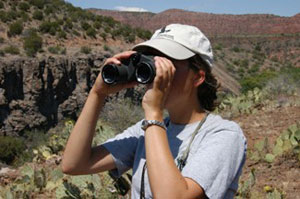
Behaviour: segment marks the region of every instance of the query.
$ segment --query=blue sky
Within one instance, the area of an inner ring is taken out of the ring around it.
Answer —
[[[86,8],[96,8],[114,10],[144,11],[147,11],[156,13],[161,12],[168,9],[175,8],[183,9],[191,11],[212,13],[221,14],[273,14],[281,16],[292,16],[300,12],[300,0],[159,0],[93,0],[65,0],[71,3],[75,6]]]

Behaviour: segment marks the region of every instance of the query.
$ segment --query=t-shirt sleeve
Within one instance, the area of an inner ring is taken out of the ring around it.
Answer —
[[[113,138],[108,140],[102,144],[112,155],[116,165],[116,169],[112,171],[113,175],[117,176],[118,177],[128,170],[133,167],[134,158],[139,139],[141,139],[142,132],[141,127],[141,121],[127,129]]]
[[[182,171],[182,175],[192,179],[202,187],[207,197],[215,199],[220,198],[224,198],[226,192],[237,175],[240,175],[241,169],[245,161],[246,151],[247,145],[246,140],[239,126],[237,124],[227,128],[221,129],[207,135],[201,142],[198,148],[194,153],[189,155],[185,166]]]

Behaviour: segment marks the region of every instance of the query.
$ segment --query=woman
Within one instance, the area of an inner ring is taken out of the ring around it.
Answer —
[[[197,27],[178,24],[171,24],[156,31],[150,40],[135,46],[132,51],[124,52],[106,60],[106,64],[120,64],[122,59],[128,59],[134,51],[155,55],[156,76],[153,83],[149,85],[143,99],[142,104],[146,119],[139,122],[114,138],[97,147],[91,148],[92,141],[98,116],[106,97],[110,94],[115,93],[125,88],[135,87],[135,82],[125,84],[109,85],[104,83],[100,74],[91,90],[81,114],[69,138],[64,154],[62,165],[62,172],[73,175],[88,174],[111,170],[118,176],[131,168],[133,169],[132,190],[132,198],[217,198],[233,198],[238,186],[238,180],[245,162],[246,146],[246,140],[240,128],[236,123],[226,120],[209,112],[214,110],[218,84],[211,71],[213,57],[210,42]],[[163,109],[168,110],[169,118],[163,118]]]

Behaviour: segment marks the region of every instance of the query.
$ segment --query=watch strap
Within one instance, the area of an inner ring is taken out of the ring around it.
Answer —
[[[163,123],[165,122],[161,122],[156,120],[143,120],[142,125],[142,129],[145,131],[149,126],[154,125],[159,126],[166,130],[167,130],[167,128],[165,124]]]

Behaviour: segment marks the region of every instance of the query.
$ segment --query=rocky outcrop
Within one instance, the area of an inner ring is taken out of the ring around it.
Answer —
[[[61,57],[28,58],[16,57],[12,57],[4,59],[0,59],[0,135],[8,135],[17,136],[22,135],[27,130],[38,129],[46,131],[55,126],[61,121],[67,118],[76,120],[83,106],[89,92],[97,76],[105,58],[110,57],[110,53],[93,55],[78,57],[67,56]],[[235,93],[239,93],[239,84],[220,67],[216,67],[213,71],[221,83],[224,89]],[[144,86],[139,86],[134,89],[128,89],[121,92],[114,96],[122,98],[127,97],[136,102],[140,102],[143,96]]]
[[[15,135],[22,134],[26,129],[38,128],[47,130],[55,125],[64,118],[69,118],[76,119],[79,111],[83,105],[89,91],[98,73],[103,60],[110,55],[102,55],[92,56],[86,57],[48,57],[40,59],[20,58],[15,57],[7,60],[0,60],[0,135]]]

